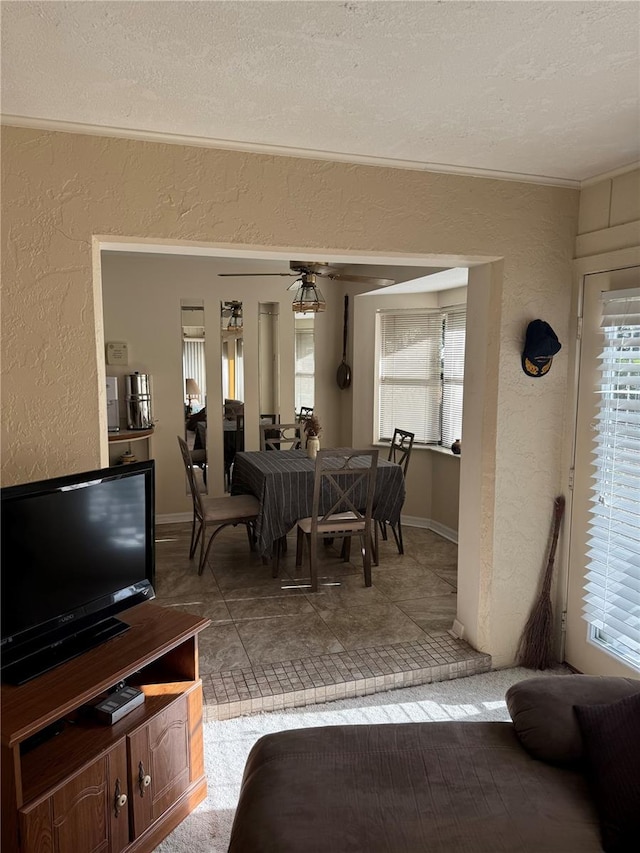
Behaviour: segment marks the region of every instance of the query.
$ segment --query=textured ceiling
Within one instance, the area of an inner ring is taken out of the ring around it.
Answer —
[[[91,127],[181,135],[234,147],[263,145],[345,159],[375,158],[407,165],[496,172],[580,181],[639,160],[640,10],[639,2],[373,2],[252,2],[248,0],[189,2],[6,2],[2,2],[2,112],[6,116],[84,124]]]

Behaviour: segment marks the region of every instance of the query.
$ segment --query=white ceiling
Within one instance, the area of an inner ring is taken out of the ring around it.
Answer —
[[[579,181],[630,165],[640,159],[640,3],[632,2],[430,2],[331,2],[172,1],[166,2],[14,2],[3,0],[2,5],[2,110],[5,122],[126,135],[189,137],[192,143],[410,167],[530,178],[558,183]]]

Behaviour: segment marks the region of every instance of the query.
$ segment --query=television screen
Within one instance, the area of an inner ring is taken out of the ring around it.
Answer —
[[[153,595],[154,561],[153,465],[151,461],[2,489],[2,567],[1,572],[3,661],[21,657],[21,650],[30,655],[48,644],[47,635],[53,631],[56,642],[59,634],[72,633]]]

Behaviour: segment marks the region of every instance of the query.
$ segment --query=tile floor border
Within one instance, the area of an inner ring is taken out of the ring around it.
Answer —
[[[491,656],[475,650],[466,643],[449,635],[434,635],[417,640],[377,648],[324,654],[318,656],[217,672],[203,675],[204,708],[203,713],[205,721],[229,719],[250,714],[318,704],[345,698],[352,698],[399,688],[475,675],[491,670]]]

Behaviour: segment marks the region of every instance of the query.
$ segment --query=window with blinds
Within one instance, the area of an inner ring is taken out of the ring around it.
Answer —
[[[398,311],[379,312],[379,332],[377,406],[378,440],[390,440],[396,427],[415,432],[415,443],[451,445],[455,439],[461,438],[466,310],[463,306],[444,310]]]
[[[593,446],[595,472],[588,533],[587,567],[583,613],[592,630],[592,640],[640,669],[640,289],[603,293],[602,322],[603,348],[599,358],[598,403]]]
[[[313,318],[306,315],[296,315],[294,320],[295,330],[295,360],[294,383],[294,403],[296,411],[299,412],[301,406],[314,408],[315,375],[314,334]]]

